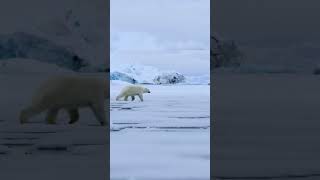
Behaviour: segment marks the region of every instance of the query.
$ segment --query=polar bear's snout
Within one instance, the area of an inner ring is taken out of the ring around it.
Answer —
[[[151,93],[151,91],[147,88],[145,88],[144,92],[147,93]]]

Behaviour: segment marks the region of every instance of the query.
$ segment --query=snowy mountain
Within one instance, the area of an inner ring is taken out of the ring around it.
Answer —
[[[76,71],[83,67],[88,65],[88,62],[87,62],[75,53],[69,50],[62,46],[58,45],[51,41],[32,34],[27,33],[23,32],[15,32],[15,33],[3,35],[0,35],[0,61],[13,58],[27,59],[31,59],[38,60],[42,62],[46,62],[50,64],[55,64],[62,67]]]
[[[111,62],[111,77],[116,77],[117,74],[121,76],[121,74],[124,74],[132,79],[133,79],[138,83],[153,83],[153,79],[158,75],[161,73],[160,70],[152,66],[149,66],[137,64],[119,64],[115,65],[115,64]],[[126,79],[126,77],[125,77],[121,77],[117,80]],[[131,81],[126,81],[129,82]]]
[[[81,69],[85,66],[92,66],[91,68],[86,67],[84,71],[93,70],[97,70],[97,66],[101,66],[101,64],[107,64],[107,55],[105,52],[108,47],[109,42],[108,35],[108,23],[109,18],[105,8],[108,2],[99,0],[88,1],[84,0],[67,0],[63,1],[63,6],[55,1],[45,0],[31,0],[27,2],[23,2],[16,0],[8,0],[0,7],[2,14],[0,20],[2,22],[2,27],[0,31],[0,61],[6,59],[14,58],[23,59],[31,59],[43,62],[52,63],[58,66],[76,71]],[[14,11],[8,11],[12,9],[20,12],[18,17]],[[7,17],[11,17],[9,22]],[[19,3],[19,7],[15,6]]]
[[[120,80],[125,81],[131,83],[136,83],[155,84],[173,84],[181,82],[184,78],[184,76],[179,73],[175,72],[168,72],[170,71],[163,72],[156,68],[151,66],[141,65],[136,64],[134,65],[130,65],[112,66],[111,68],[111,72],[110,76],[111,80]]]
[[[96,10],[92,10],[97,8],[102,1],[96,1],[96,3],[92,3],[82,2],[80,3],[87,4],[86,7],[75,7],[75,6],[67,8],[56,17],[47,22],[40,24],[36,31],[40,34],[46,38],[51,40],[71,50],[77,54],[81,57],[88,60],[92,64],[97,64],[106,63],[106,56],[105,52],[108,48],[109,41],[108,37],[107,20],[109,17],[105,14],[99,14],[103,11],[93,14],[87,14],[92,11],[96,12]]]
[[[117,65],[119,66],[113,65],[111,67],[110,80],[118,80],[123,81],[134,84],[136,83],[147,84],[177,84],[181,83],[190,84],[208,84],[209,82],[209,75],[197,76],[187,76],[178,72],[170,70],[160,70],[155,67],[151,66],[141,65],[137,64],[131,65],[126,64],[128,65]]]

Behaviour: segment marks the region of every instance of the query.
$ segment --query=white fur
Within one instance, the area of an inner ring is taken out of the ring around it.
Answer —
[[[120,93],[116,98],[117,101],[121,99],[120,98],[124,97],[124,100],[127,101],[128,97],[131,96],[133,102],[133,99],[134,101],[136,94],[140,99],[142,102],[143,100],[143,93],[151,93],[149,89],[147,88],[145,88],[141,86],[134,85],[131,85],[124,87],[121,91]]]
[[[26,123],[29,118],[42,112],[48,110],[47,115],[47,122],[54,125],[59,109],[66,109],[69,113],[71,121],[69,123],[71,124],[75,122],[79,119],[79,115],[78,108],[83,107],[90,107],[94,113],[98,121],[103,125],[107,125],[104,104],[105,99],[109,96],[109,90],[106,78],[89,77],[71,76],[61,76],[59,77],[51,78],[44,82],[35,93],[32,99],[32,102],[30,106],[22,110],[20,116],[20,123]]]

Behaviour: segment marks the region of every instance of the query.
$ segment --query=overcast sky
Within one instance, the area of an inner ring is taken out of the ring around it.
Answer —
[[[156,66],[161,69],[165,69],[176,70],[183,73],[192,74],[207,74],[209,71],[209,54],[210,20],[210,0],[111,0],[111,46],[112,50],[111,63],[137,63]]]

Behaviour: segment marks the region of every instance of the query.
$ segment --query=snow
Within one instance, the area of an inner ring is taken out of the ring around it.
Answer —
[[[203,75],[199,76],[186,76],[186,80],[185,80],[186,82],[184,83],[189,84],[209,84],[210,82],[210,75]]]
[[[113,81],[111,81],[110,95],[111,97],[110,115],[112,123],[111,127],[110,148],[110,157],[111,179],[135,179],[139,180],[150,179],[209,179],[210,173],[210,100],[210,86],[206,85],[143,85],[151,90],[151,94],[144,94],[144,102],[137,101],[116,101],[115,98],[125,84]]]

